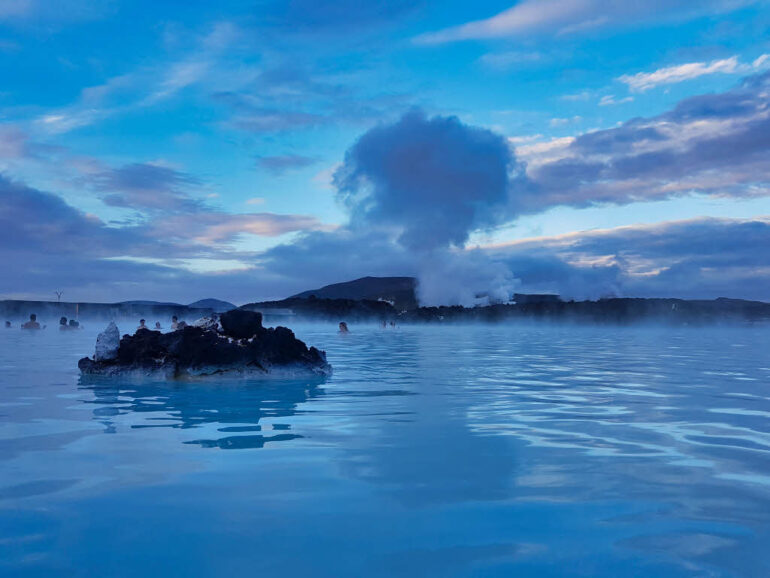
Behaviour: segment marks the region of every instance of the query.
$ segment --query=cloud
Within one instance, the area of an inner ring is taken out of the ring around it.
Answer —
[[[567,125],[580,123],[583,119],[579,116],[574,116],[570,118],[552,118],[549,123],[550,126],[555,128],[560,127],[567,126]]]
[[[290,244],[277,246],[265,252],[261,260],[266,268],[289,278],[312,278],[323,284],[362,275],[417,275],[420,280],[419,297],[424,304],[475,304],[482,293],[487,300],[511,291],[516,282],[507,268],[491,261],[479,253],[465,251],[464,246],[471,231],[492,226],[511,217],[509,201],[512,188],[523,186],[521,168],[505,138],[490,131],[464,124],[454,117],[430,117],[414,109],[392,124],[376,126],[365,133],[348,149],[343,163],[334,172],[333,184],[340,200],[350,212],[350,223],[334,231],[307,233]]]
[[[539,212],[557,205],[583,207],[606,203],[618,204],[672,198],[696,193],[740,198],[763,196],[770,194],[770,112],[767,108],[766,94],[770,87],[770,73],[749,78],[731,91],[694,97],[682,101],[672,110],[656,117],[632,119],[614,128],[586,133],[578,136],[519,146],[515,151],[526,164],[531,187],[521,191],[513,200],[519,212]]]
[[[58,254],[79,251],[107,255],[114,251],[122,251],[125,247],[117,236],[108,231],[101,220],[87,215],[73,208],[58,196],[36,190],[0,175],[0,197],[4,200],[0,205],[0,245],[7,251],[21,251],[27,254],[32,253]]]
[[[233,115],[225,124],[229,127],[244,131],[256,133],[265,133],[282,132],[313,127],[321,125],[329,121],[323,115],[299,110],[293,110],[283,107],[265,107],[262,100],[249,94],[233,92],[220,92],[213,95],[214,100],[227,105],[232,109]]]
[[[320,221],[314,217],[300,215],[265,213],[230,214],[212,211],[169,216],[157,223],[154,228],[159,235],[165,235],[171,238],[191,239],[203,245],[213,245],[232,242],[247,234],[263,237],[277,237],[291,232],[306,231],[325,228]]]
[[[184,189],[188,187],[195,187],[201,184],[199,180],[192,176],[167,166],[149,163],[134,163],[117,168],[105,170],[89,178],[96,189],[104,193],[103,200],[107,205],[137,209],[172,210],[194,210],[200,207],[200,203],[192,199]]]
[[[9,160],[25,158],[31,154],[30,147],[28,143],[28,139],[26,134],[16,127],[11,125],[4,125],[0,124],[0,160]]]
[[[197,297],[208,294],[228,295],[245,301],[255,297],[247,294],[257,285],[271,291],[278,289],[284,281],[259,269],[256,253],[234,248],[233,244],[246,235],[274,237],[293,232],[328,229],[313,217],[267,213],[233,214],[202,207],[195,212],[159,212],[147,220],[122,226],[111,226],[97,217],[77,210],[57,195],[37,190],[0,175],[0,256],[7,274],[0,276],[0,294],[48,296],[54,288],[64,288],[73,299],[117,300],[153,295],[168,301],[170,295]],[[243,271],[228,274],[195,272],[198,263],[239,263]],[[240,288],[233,287],[234,278],[241,284]]]
[[[770,216],[750,219],[725,219],[703,218],[575,233],[553,237],[524,240],[485,249],[490,256],[508,264],[522,282],[522,291],[553,291],[572,298],[595,298],[608,295],[625,296],[647,296],[693,298],[739,297],[769,301],[770,295],[770,253],[756,249],[770,245]]]
[[[627,27],[643,25],[655,21],[686,20],[694,17],[729,12],[756,2],[751,0],[703,0],[694,3],[689,0],[652,0],[642,3],[635,0],[618,0],[611,2],[600,0],[522,0],[512,7],[494,16],[418,36],[416,42],[426,44],[438,44],[465,40],[528,36],[540,34],[550,35],[583,32],[587,30],[609,27]]]
[[[351,210],[353,223],[362,226],[392,226],[400,231],[400,242],[408,248],[424,250],[433,248],[464,245],[472,230],[493,226],[508,217],[507,208],[512,175],[519,168],[510,148],[504,138],[490,131],[465,125],[453,117],[427,117],[421,112],[412,110],[392,125],[381,125],[367,132],[347,151],[343,165],[336,171],[334,179],[341,201]]]
[[[753,255],[768,243],[768,219],[748,221],[707,219],[597,231],[470,250],[465,247],[469,232],[561,205],[580,207],[603,203],[625,203],[673,197],[697,191],[717,195],[749,196],[769,193],[765,184],[770,176],[770,115],[765,104],[770,75],[751,77],[731,91],[685,99],[669,112],[648,119],[637,118],[611,129],[541,142],[524,139],[504,140],[492,132],[465,125],[454,118],[428,117],[419,112],[409,113],[393,124],[375,127],[352,145],[333,181],[340,199],[350,211],[350,223],[335,232],[307,234],[299,242],[274,248],[263,254],[265,266],[288,278],[319,275],[327,282],[370,274],[413,274],[420,278],[422,303],[473,303],[481,292],[500,297],[514,289],[533,292],[554,291],[573,298],[595,298],[605,295],[712,297],[723,295],[767,299],[768,257]],[[344,253],[344,261],[329,257]]]
[[[505,138],[490,131],[464,124],[454,117],[430,117],[414,109],[392,124],[380,125],[366,132],[348,149],[343,163],[334,172],[333,184],[340,200],[350,212],[350,222],[336,231],[308,233],[289,245],[281,245],[266,252],[262,261],[268,269],[290,277],[307,275],[328,282],[363,275],[393,275],[414,274],[420,278],[419,296],[423,304],[476,304],[480,299],[503,298],[514,288],[515,280],[507,268],[477,252],[463,250],[469,235],[474,230],[491,227],[511,217],[509,201],[512,190],[523,185],[521,168]]]
[[[623,75],[617,79],[628,85],[631,90],[637,92],[644,92],[659,86],[678,83],[708,75],[719,74],[745,74],[762,69],[768,64],[769,55],[762,55],[749,64],[741,64],[736,56],[724,59],[708,62],[693,62],[662,68],[652,72],[642,72],[631,75]]]
[[[223,21],[208,25],[205,33],[194,35],[191,45],[182,55],[140,67],[109,78],[100,83],[82,89],[78,99],[70,105],[46,112],[34,121],[34,126],[42,132],[55,135],[66,133],[110,119],[146,110],[173,99],[186,91],[214,84],[222,92],[239,89],[246,83],[250,82],[255,74],[250,66],[229,59],[227,49],[240,38],[240,31],[233,23]]]
[[[609,106],[623,104],[628,103],[633,101],[635,99],[632,97],[625,97],[620,99],[616,99],[615,95],[604,95],[600,100],[598,104],[600,106]]]
[[[257,165],[276,175],[280,175],[292,170],[303,169],[316,163],[317,159],[310,157],[299,155],[279,155],[273,156],[258,157],[257,161]]]

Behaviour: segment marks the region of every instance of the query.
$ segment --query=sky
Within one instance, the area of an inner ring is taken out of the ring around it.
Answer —
[[[186,303],[209,296],[240,303],[271,299],[368,275],[415,275],[422,304],[474,304],[480,298],[505,299],[513,292],[555,292],[569,299],[619,297],[742,298],[770,301],[770,0],[482,0],[475,2],[420,0],[368,3],[352,0],[153,2],[142,0],[0,0],[0,260],[0,298],[52,299],[111,302],[138,298]]]

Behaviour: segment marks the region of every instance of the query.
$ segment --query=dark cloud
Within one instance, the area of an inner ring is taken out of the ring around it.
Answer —
[[[282,296],[288,280],[261,270],[256,262],[256,253],[235,249],[231,244],[244,235],[277,236],[289,232],[315,229],[322,226],[315,218],[299,215],[280,215],[269,213],[232,214],[214,210],[186,212],[164,212],[138,224],[111,227],[97,217],[81,212],[56,195],[38,190],[0,175],[0,260],[4,266],[4,274],[0,276],[0,295],[49,297],[52,289],[64,289],[71,300],[111,300],[145,298],[193,300],[210,294],[243,301],[255,300],[254,287],[273,296]],[[233,271],[207,274],[192,272],[189,264],[202,260],[215,263],[232,263]]]
[[[420,278],[419,297],[423,304],[460,303],[468,305],[476,303],[478,293],[505,299],[515,282],[508,268],[492,261],[480,252],[467,252],[462,250],[472,230],[492,226],[510,217],[509,190],[521,182],[520,168],[504,138],[490,131],[466,125],[453,117],[427,117],[421,112],[412,110],[395,123],[375,127],[364,134],[348,151],[334,178],[340,199],[350,211],[350,223],[334,232],[309,234],[291,244],[273,248],[265,253],[263,261],[266,268],[288,277],[310,276],[328,283],[363,275],[416,275]]]
[[[299,155],[279,155],[260,157],[256,160],[258,166],[276,175],[284,174],[286,172],[293,170],[305,168],[319,162],[315,158]]]
[[[489,249],[490,256],[505,262],[520,280],[524,291],[554,291],[571,298],[595,298],[607,295],[697,298],[738,297],[769,301],[770,297],[770,253],[761,249],[770,246],[770,220],[763,218],[745,220],[700,218],[692,220],[626,227],[513,243],[504,248]]]
[[[300,111],[294,111],[275,109],[255,109],[249,113],[235,116],[230,123],[233,127],[247,132],[260,133],[281,132],[312,127],[323,124],[327,121],[322,115]]]
[[[98,251],[106,254],[121,248],[120,241],[106,231],[103,223],[97,217],[90,217],[70,206],[58,196],[36,190],[11,180],[4,176],[0,176],[0,245],[6,250],[23,251],[33,253],[52,253],[56,254],[80,251]]]
[[[517,168],[516,160],[504,138],[490,131],[465,125],[453,117],[427,117],[419,111],[412,111],[392,125],[381,125],[365,133],[346,153],[344,164],[333,177],[341,200],[351,211],[352,226],[388,225],[400,229],[400,242],[410,249],[423,251],[451,246],[463,246],[472,230],[493,226],[511,216],[507,211],[512,174]]]
[[[395,241],[386,233],[380,230],[368,230],[351,231],[348,227],[331,232],[312,232],[301,236],[290,244],[283,244],[272,248],[263,253],[260,259],[261,264],[269,271],[282,277],[297,287],[297,291],[308,289],[305,285],[324,285],[365,275],[388,276],[413,275],[417,273],[417,265],[412,255]]]
[[[569,145],[527,155],[525,146],[521,150],[529,162],[527,173],[534,185],[512,201],[520,211],[537,212],[559,205],[582,207],[603,203],[624,204],[638,201],[657,200],[698,193],[720,196],[745,197],[768,194],[770,182],[770,117],[767,113],[767,93],[770,88],[770,74],[766,73],[748,79],[731,91],[686,99],[669,112],[652,118],[631,120],[616,128],[588,133],[575,138]]]
[[[213,94],[212,98],[216,101],[226,105],[232,110],[232,115],[226,124],[231,127],[243,131],[257,133],[276,133],[313,127],[329,122],[324,115],[303,110],[299,104],[295,104],[292,108],[286,107],[287,97],[272,94],[263,87],[253,89],[255,93],[266,90],[257,97],[248,92],[221,92]],[[293,99],[287,100],[296,100],[296,93]]]
[[[200,207],[200,204],[191,198],[186,191],[186,188],[200,186],[200,181],[190,175],[169,167],[145,163],[136,163],[98,173],[90,179],[94,187],[103,192],[103,200],[107,205],[139,209],[172,210],[188,209],[192,210]]]

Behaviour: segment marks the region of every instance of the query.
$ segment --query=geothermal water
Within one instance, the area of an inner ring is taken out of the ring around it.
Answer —
[[[79,357],[92,352],[99,323],[79,332],[0,330],[0,574],[4,576],[318,576],[322,577],[447,576],[770,576],[770,331],[767,327],[670,329],[531,325],[380,328],[352,325],[350,335],[337,335],[335,325],[296,325],[297,336],[326,350],[335,375],[324,380],[258,381],[210,380],[192,383],[122,383],[108,380],[82,381],[75,366]]]

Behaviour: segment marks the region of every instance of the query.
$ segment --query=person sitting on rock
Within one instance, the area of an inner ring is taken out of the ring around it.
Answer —
[[[37,330],[41,329],[41,327],[37,320],[36,314],[31,314],[29,320],[23,324],[22,324],[21,328],[24,329]]]
[[[349,330],[347,325],[346,322],[343,321],[339,323],[339,333],[349,333]]]
[[[140,319],[139,326],[137,327],[137,331],[142,330],[149,330],[146,325],[146,320],[144,319]]]
[[[179,327],[178,319],[177,316],[172,316],[171,330],[174,331],[176,331]]]

